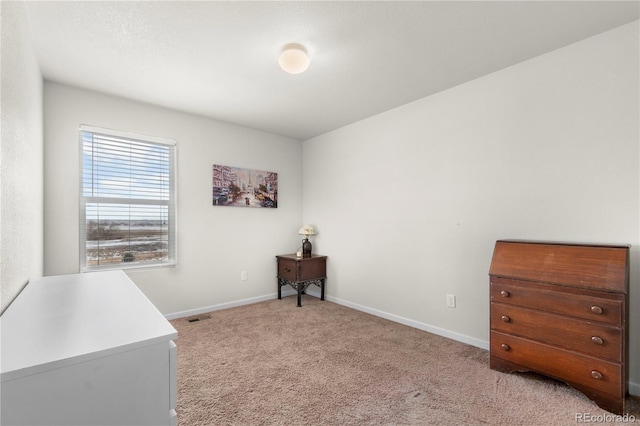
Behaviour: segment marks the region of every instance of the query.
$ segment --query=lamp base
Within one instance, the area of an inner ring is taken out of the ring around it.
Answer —
[[[302,257],[305,258],[311,257],[312,245],[308,238],[303,239],[302,250]]]

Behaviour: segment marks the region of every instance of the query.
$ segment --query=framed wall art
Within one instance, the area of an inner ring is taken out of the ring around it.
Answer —
[[[277,208],[278,196],[278,173],[213,164],[213,171],[212,198],[212,205],[217,206],[227,206],[257,208]]]

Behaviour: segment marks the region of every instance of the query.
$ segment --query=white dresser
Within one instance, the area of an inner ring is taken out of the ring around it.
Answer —
[[[172,340],[177,338],[177,332],[163,316],[122,271],[108,271],[91,273],[46,277],[32,281],[0,317],[0,360],[1,374],[0,397],[0,422],[1,426],[22,425],[127,425],[176,425],[176,347]]]

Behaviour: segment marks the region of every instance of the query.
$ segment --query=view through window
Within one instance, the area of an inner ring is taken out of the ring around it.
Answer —
[[[175,264],[175,142],[168,140],[82,126],[80,130],[82,156],[80,226],[81,270],[113,268],[124,268]]]

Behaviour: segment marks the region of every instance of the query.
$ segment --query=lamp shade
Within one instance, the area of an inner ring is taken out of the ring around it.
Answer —
[[[304,225],[306,226],[301,227],[298,233],[300,234],[298,235],[304,235],[307,237],[312,236],[310,235],[315,235],[317,234],[316,229],[309,225]]]
[[[278,61],[281,68],[285,71],[291,74],[298,74],[304,72],[309,67],[310,61],[306,51],[305,47],[299,44],[292,43],[286,45],[281,53]]]

